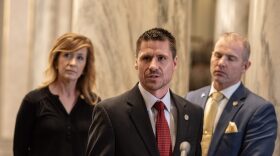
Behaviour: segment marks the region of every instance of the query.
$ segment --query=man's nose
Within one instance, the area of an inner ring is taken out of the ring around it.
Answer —
[[[227,60],[226,56],[222,56],[218,61],[218,65],[221,66],[225,66]]]
[[[156,57],[155,57],[151,60],[149,68],[152,70],[156,70],[158,67],[158,62]]]

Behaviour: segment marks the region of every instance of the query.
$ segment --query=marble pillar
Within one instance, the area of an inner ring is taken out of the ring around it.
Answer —
[[[24,95],[28,89],[29,68],[28,68],[30,59],[29,50],[29,30],[30,32],[29,21],[30,19],[28,15],[29,3],[26,2],[29,0],[5,0],[3,4],[4,4],[3,17],[3,25],[2,30],[3,34],[0,61],[1,65],[0,66],[1,75],[0,82],[0,144],[1,146],[0,151],[0,155],[11,155],[12,145],[12,138],[14,129],[15,117],[21,100]],[[6,147],[8,148],[1,148]]]
[[[210,0],[192,0],[192,15],[191,26],[191,64],[189,82],[189,90],[195,90],[210,84],[211,82],[211,77],[209,69],[209,65],[213,42],[214,28],[215,11],[216,7],[216,1]]]
[[[229,32],[227,31],[233,32],[237,32],[243,35],[247,36],[248,26],[249,3],[249,1],[251,0],[217,0],[216,10],[215,23],[214,37],[215,41],[223,32]]]
[[[71,30],[72,8],[72,1],[66,0],[46,0],[4,0],[3,7],[3,28],[1,25],[3,35],[1,35],[0,70],[0,150],[0,156],[12,155],[12,141],[15,123],[16,115],[22,100],[25,94],[39,85],[43,79],[43,73],[47,63],[49,51],[55,39],[60,35]]]
[[[167,29],[173,33],[177,39],[178,55],[178,67],[174,77],[173,76],[172,89],[177,93],[183,95],[186,93],[188,87],[189,49],[190,23],[191,0],[172,1],[166,0],[143,0],[139,1],[131,0],[117,0],[119,1],[105,0],[100,1],[94,0],[74,0],[73,26],[72,30],[88,36],[92,39],[95,49],[97,73],[97,91],[103,99],[109,97],[119,94],[133,87],[138,81],[137,73],[134,68],[136,41],[139,36],[145,31],[154,27],[162,27]]]
[[[44,79],[44,70],[46,69],[48,58],[49,52],[52,47],[54,42],[57,37],[67,32],[71,31],[72,11],[72,0],[58,0],[60,1],[54,0],[35,0],[33,4],[33,14],[29,14],[32,18],[32,24],[33,30],[31,35],[32,43],[31,48],[32,58],[30,67],[32,72],[31,74],[30,83],[31,88],[34,88],[41,84]]]
[[[215,15],[216,1],[210,0],[193,0],[192,3],[192,13],[191,30],[191,34],[194,39],[193,38],[192,42],[195,42],[196,38],[198,40],[208,41],[213,39],[214,31]]]
[[[5,138],[11,138],[13,133],[14,124],[16,112],[22,98],[26,92],[28,87],[29,70],[28,68],[30,59],[29,50],[29,40],[30,42],[29,33],[29,21],[30,19],[28,15],[29,3],[27,3],[27,0],[5,0],[4,3],[4,11],[3,34],[3,46],[1,50],[1,85],[0,104],[1,110],[0,114],[1,118],[1,126],[0,137]]]
[[[280,42],[280,20],[278,16],[280,12],[280,0],[270,0],[266,1],[260,0],[251,0],[250,4],[249,25],[249,33],[248,31],[249,40],[251,43],[251,54],[250,59],[252,64],[245,76],[245,82],[248,87],[256,93],[260,95],[266,99],[270,101],[275,105],[276,111],[278,118],[278,125],[280,124],[280,99],[279,95],[280,91],[280,82],[279,84],[280,76],[279,72],[280,62],[280,55],[279,51],[280,47],[279,40]],[[275,151],[274,152],[274,156],[280,155],[280,140],[279,142],[280,130],[278,126],[278,137],[276,143]]]
[[[1,55],[3,44],[2,40],[3,32],[3,19],[4,15],[3,17],[4,11],[4,1],[0,1],[0,57]],[[1,76],[1,69],[0,71],[0,78]]]
[[[3,17],[4,11],[4,1],[0,1],[0,64],[1,64],[0,67],[0,97],[1,99],[2,88],[2,67],[1,69],[2,64],[1,62],[3,61],[1,58],[3,50],[3,26],[4,26],[3,22],[4,16]],[[1,149],[6,146],[4,146],[5,144],[2,138],[0,136],[0,147],[1,147],[0,151],[0,155],[6,156],[7,155],[5,151],[1,150]],[[2,117],[0,117],[0,132],[2,130],[4,126],[2,126],[2,122],[3,122],[1,119]],[[0,112],[1,110],[1,106],[2,106],[0,102]],[[1,112],[0,115],[1,116]],[[1,100],[0,101],[1,103]]]

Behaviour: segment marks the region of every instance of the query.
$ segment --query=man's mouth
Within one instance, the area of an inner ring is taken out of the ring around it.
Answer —
[[[154,75],[148,75],[148,77],[155,78],[159,77],[159,75],[152,74]]]
[[[150,74],[145,77],[148,79],[156,79],[160,77],[160,75],[158,74]]]
[[[225,75],[225,72],[224,72],[220,70],[215,70],[214,73],[214,75],[221,76],[221,75]]]

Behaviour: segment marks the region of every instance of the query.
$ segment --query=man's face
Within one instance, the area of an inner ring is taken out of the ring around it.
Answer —
[[[211,65],[210,69],[212,78],[214,82],[214,87],[218,90],[224,89],[236,83],[241,80],[241,77],[243,73],[247,70],[250,65],[249,61],[244,60],[243,48],[241,44],[241,42],[236,42],[232,41],[230,42],[223,39],[220,39],[216,44],[212,53],[211,60]]]
[[[169,84],[172,78],[173,73],[175,70],[177,62],[177,58],[176,56],[173,60],[171,49],[170,51],[170,46],[168,41],[142,41],[138,55],[135,65],[136,70],[138,70],[138,74],[141,85],[148,91],[155,96],[159,98],[162,98],[159,96],[164,96],[166,92],[167,92],[169,88]]]

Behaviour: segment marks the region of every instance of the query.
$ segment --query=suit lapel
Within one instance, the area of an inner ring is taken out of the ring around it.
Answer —
[[[189,111],[187,107],[186,102],[178,98],[171,92],[171,97],[177,110],[177,121],[176,142],[174,148],[173,155],[179,155],[180,151],[180,146],[181,142],[186,141],[185,139],[187,138],[186,135],[187,134],[188,134],[190,126],[189,125],[188,120],[185,120],[184,117],[189,117],[190,112]]]
[[[228,102],[224,110],[221,115],[216,127],[214,134],[213,133],[213,138],[215,138],[216,139],[212,139],[209,149],[209,151],[208,155],[215,155],[215,152],[218,147],[219,143],[220,142],[225,131],[228,125],[228,124],[234,117],[238,111],[243,105],[243,100],[246,96],[246,91],[243,85],[244,84],[241,84],[231,97]]]
[[[196,103],[200,104],[203,109],[204,109],[208,98],[208,95],[210,91],[210,86],[207,87],[203,90],[202,91],[199,97],[198,98],[198,102]]]
[[[149,152],[151,156],[158,156],[159,154],[157,148],[156,139],[151,126],[150,120],[144,100],[139,90],[137,84],[132,90],[129,96],[128,97],[128,105],[132,106],[131,107],[129,113],[130,116],[133,124],[134,124],[140,136],[145,144],[147,149]]]

